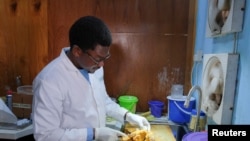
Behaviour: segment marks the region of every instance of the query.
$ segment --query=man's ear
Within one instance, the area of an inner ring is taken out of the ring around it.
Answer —
[[[78,45],[74,45],[72,49],[72,54],[76,57],[78,57],[82,54],[80,53],[84,53],[83,52],[79,46]]]

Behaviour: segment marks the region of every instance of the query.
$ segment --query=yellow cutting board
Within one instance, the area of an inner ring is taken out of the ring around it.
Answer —
[[[152,132],[155,139],[155,141],[176,141],[176,140],[172,132],[171,128],[167,125],[160,125],[156,124],[158,125],[151,125],[151,132]],[[132,131],[136,129],[137,128],[138,130],[138,127],[133,126],[129,124],[126,124],[125,127],[125,132],[126,130],[131,131],[132,129]]]
[[[155,138],[155,141],[176,141],[176,140],[172,132],[171,128],[167,125],[151,125],[151,131],[153,134]]]

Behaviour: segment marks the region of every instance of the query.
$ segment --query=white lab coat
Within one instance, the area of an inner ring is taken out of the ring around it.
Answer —
[[[106,90],[103,79],[103,68],[101,68],[93,74],[89,74],[90,84],[75,66],[71,62],[65,54],[65,47],[61,52],[60,56],[47,65],[36,77],[33,82],[33,90],[34,94],[33,101],[32,113],[34,129],[34,138],[38,141],[86,141],[87,137],[87,128],[96,128],[105,126],[106,118],[106,113],[120,121],[123,122],[123,116],[127,110],[121,107],[110,99],[106,92]]]

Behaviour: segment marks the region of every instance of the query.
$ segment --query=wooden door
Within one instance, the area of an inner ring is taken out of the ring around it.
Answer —
[[[172,85],[178,83],[183,84],[186,92],[190,85],[190,73],[192,61],[193,17],[195,5],[193,0],[159,0],[155,1],[149,0],[94,0],[76,0],[72,1],[63,0],[59,3],[49,1],[49,25],[50,36],[49,41],[51,57],[58,55],[62,47],[68,46],[68,30],[72,23],[81,16],[90,15],[94,15],[104,20],[107,24],[112,32],[113,42],[111,48],[112,57],[105,62],[105,81],[109,95],[112,97],[118,98],[120,95],[129,94],[137,96],[139,99],[137,106],[137,111],[148,111],[148,106],[147,102],[154,99],[163,101],[167,104],[166,96],[170,94],[170,89]],[[188,25],[192,22],[192,26]]]
[[[34,78],[41,69],[43,67],[48,63],[48,43],[47,4],[47,0],[1,0],[0,3],[0,62],[1,66],[0,71],[0,87],[1,95],[5,95],[5,87],[8,86],[16,92],[16,77],[21,75],[22,85],[31,85]]]
[[[185,89],[185,94],[190,87],[190,78],[192,61],[193,43],[194,34],[195,0],[70,0],[0,0],[0,61],[1,65],[0,72],[1,75],[0,82],[1,95],[4,95],[4,89],[5,85],[9,85],[15,89],[15,77],[21,74],[23,84],[31,84],[37,73],[50,61],[59,55],[61,48],[69,45],[68,40],[68,30],[75,20],[82,16],[89,15],[94,15],[104,20],[107,24],[112,32],[113,42],[111,46],[111,51],[112,57],[105,62],[105,81],[109,95],[116,98],[124,94],[130,94],[138,97],[137,111],[148,111],[148,106],[147,102],[154,99],[163,101],[167,103],[166,96],[170,94],[171,85],[177,83],[183,84]]]

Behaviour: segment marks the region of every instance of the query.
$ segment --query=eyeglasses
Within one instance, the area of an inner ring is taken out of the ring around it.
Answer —
[[[85,52],[92,61],[97,65],[99,65],[99,63],[108,59],[111,55],[112,54],[110,54],[104,58],[99,60],[96,59],[86,51],[87,52]]]

